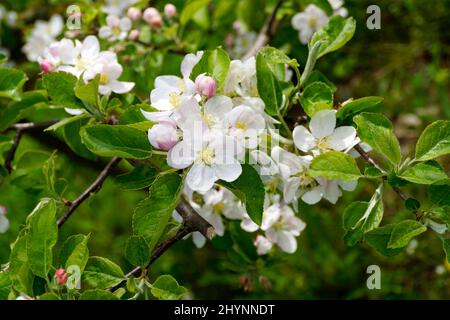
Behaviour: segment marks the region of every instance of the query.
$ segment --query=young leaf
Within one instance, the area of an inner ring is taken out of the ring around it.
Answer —
[[[151,146],[145,133],[137,129],[122,125],[110,126],[112,125],[96,125],[83,128],[80,133],[83,144],[92,152],[100,156],[108,157],[112,157],[116,156],[120,157],[136,159],[143,159],[151,157]]]
[[[77,78],[71,74],[63,72],[57,72],[53,73],[46,73],[43,77],[43,84],[45,88],[46,88],[51,99],[56,105],[68,108],[80,109],[84,109],[84,106],[81,100],[76,97],[74,90],[76,86],[77,82]]]
[[[413,183],[422,184],[432,184],[438,181],[449,178],[445,172],[439,164],[439,163],[433,160],[431,160],[426,162],[417,164],[409,168],[399,175],[400,178],[408,181]]]
[[[116,286],[116,285],[125,280],[125,276],[123,272],[119,266],[113,262],[107,259],[102,257],[98,257],[94,256],[89,259],[84,271],[83,276],[83,280],[91,287],[99,289],[104,289]]]
[[[122,189],[129,190],[137,190],[145,188],[151,185],[157,176],[158,173],[157,170],[147,165],[138,165],[133,168],[133,170],[123,175],[119,175],[116,179],[116,181]]]
[[[440,120],[429,125],[423,132],[419,138],[416,147],[415,158],[419,161],[423,161],[433,159],[440,156],[450,153],[450,121]]]
[[[388,248],[388,244],[390,240],[393,229],[395,225],[394,224],[390,224],[382,227],[376,228],[365,234],[364,238],[366,242],[382,254],[389,257],[394,256],[400,253],[403,249],[394,249]]]
[[[337,111],[336,116],[338,121],[343,122],[348,119],[352,118],[356,115],[364,111],[372,109],[383,101],[383,97],[372,96],[368,96],[370,97],[365,97],[353,100],[345,104]]]
[[[262,221],[262,217],[264,205],[265,190],[264,185],[257,171],[249,164],[242,164],[242,173],[237,180],[231,182],[219,181],[220,184],[231,191],[245,204],[247,212],[250,217],[256,224],[260,225]]]
[[[86,107],[86,104],[91,108],[97,107],[98,109],[99,104],[98,97],[99,77],[97,77],[86,83],[83,82],[85,81],[78,81],[76,86],[74,90],[76,97],[78,98],[84,102]]]
[[[298,67],[298,62],[294,59],[289,58],[285,53],[278,49],[273,47],[272,47],[267,46],[262,48],[259,52],[265,59],[268,63],[273,64],[281,64],[285,65],[285,64]]]
[[[4,272],[0,272],[0,300],[7,300],[10,292],[12,283],[10,279],[10,276],[9,272],[8,272],[2,271]]]
[[[348,181],[352,180],[356,180],[361,177],[361,174],[355,160],[351,155],[336,151],[331,151],[322,154],[314,158],[311,164],[309,169],[311,176],[316,177],[324,177],[330,179],[340,179]]]
[[[88,241],[90,236],[80,235],[73,235],[68,238],[64,243],[60,251],[59,256],[59,266],[64,268],[67,270],[68,267],[72,265],[79,266],[81,273],[83,272],[88,260],[89,256],[89,250],[87,246]]]
[[[370,113],[361,113],[353,118],[358,128],[358,135],[361,139],[363,141],[367,143],[376,151],[383,155],[394,165],[399,164],[401,159],[400,145],[393,131],[392,123],[387,118],[380,114]]]
[[[256,68],[257,86],[259,94],[261,98],[265,104],[265,112],[273,116],[278,114],[283,102],[283,96],[281,88],[279,83],[276,77],[271,70],[266,59],[261,55],[263,54],[258,54],[256,60]]]
[[[427,191],[428,195],[428,197],[433,204],[437,206],[450,206],[450,179],[446,179],[434,183],[430,185]]]
[[[409,241],[418,235],[426,231],[428,229],[424,225],[417,221],[413,220],[404,220],[394,226],[387,248],[392,249],[402,248],[408,245]]]
[[[228,54],[222,48],[218,48],[214,50],[209,50],[205,52],[200,60],[194,67],[191,73],[190,77],[194,82],[198,75],[205,73],[211,76],[216,80],[217,84],[217,90],[219,91],[222,89],[228,73],[230,62]]]
[[[182,178],[177,174],[173,173],[163,175],[157,178],[150,188],[149,195],[148,197],[140,202],[136,208],[133,217],[133,232],[135,235],[142,236],[148,241],[150,253],[159,241],[173,211],[178,203],[182,188]]]
[[[300,97],[300,102],[306,114],[311,117],[318,111],[333,108],[333,91],[329,86],[322,82],[315,82],[308,85],[304,90]]]
[[[9,98],[15,100],[20,100],[23,85],[27,81],[27,77],[23,71],[11,68],[0,67],[0,97]]]
[[[142,266],[142,267],[146,266],[150,259],[150,249],[146,241],[143,237],[139,236],[131,236],[128,240],[126,245],[125,254],[126,258],[132,265],[137,266]]]
[[[383,215],[382,190],[382,184],[376,189],[375,193],[369,202],[365,202],[359,201],[351,203],[344,212],[343,219],[343,225],[346,232],[344,238],[346,245],[352,246],[362,239],[366,233],[378,227],[382,219]]]
[[[326,26],[314,34],[309,44],[310,49],[316,42],[322,41],[319,52],[318,59],[326,54],[337,50],[343,46],[352,38],[355,31],[356,26],[356,22],[352,17],[345,19],[338,15],[331,18]]]
[[[179,285],[177,281],[170,275],[163,275],[159,276],[153,284],[151,289],[151,293],[157,298],[161,300],[178,300],[182,298],[187,292],[185,288]]]
[[[27,219],[28,231],[26,246],[27,250],[28,261],[31,271],[36,275],[42,278],[46,279],[52,265],[53,259],[53,255],[52,250],[57,241],[57,237],[58,231],[56,221],[56,202],[52,199],[43,199],[36,207]]]

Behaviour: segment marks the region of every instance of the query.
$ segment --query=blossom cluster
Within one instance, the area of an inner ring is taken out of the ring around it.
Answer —
[[[194,208],[214,226],[218,235],[222,235],[224,228],[222,218],[241,220],[241,228],[248,232],[258,232],[255,241],[258,254],[269,253],[275,243],[283,252],[294,253],[297,248],[296,238],[306,226],[295,214],[299,199],[309,204],[317,204],[322,198],[334,204],[342,194],[342,190],[351,191],[356,187],[356,182],[313,178],[309,173],[309,167],[314,157],[329,151],[351,152],[353,147],[360,142],[355,129],[350,126],[336,127],[336,110],[321,110],[312,117],[308,128],[301,125],[295,127],[291,137],[281,137],[275,128],[278,122],[264,111],[264,101],[258,96],[255,58],[231,61],[228,73],[220,89],[216,79],[207,74],[200,74],[194,78],[191,74],[194,67],[203,56],[203,52],[186,55],[181,65],[182,77],[166,75],[155,78],[155,86],[150,95],[150,104],[156,111],[142,111],[145,117],[157,123],[148,132],[149,142],[157,149],[167,151],[167,163],[175,169],[187,169],[186,182],[186,192]],[[261,226],[256,225],[250,218],[243,205],[233,194],[217,184],[218,180],[233,182],[240,176],[242,171],[241,163],[245,154],[249,155],[265,183],[266,197]],[[204,240],[200,234],[195,234],[194,242],[200,246]],[[264,144],[268,138],[273,142],[284,140],[284,144]],[[193,192],[201,196],[201,200],[192,196]]]

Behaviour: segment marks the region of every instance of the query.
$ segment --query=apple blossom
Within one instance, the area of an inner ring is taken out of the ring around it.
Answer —
[[[150,7],[146,9],[145,8],[143,15],[143,20],[153,27],[160,27],[162,23],[162,19],[160,14],[158,10],[156,8]]]
[[[329,19],[325,12],[317,6],[311,4],[306,7],[304,11],[294,15],[291,21],[293,28],[299,31],[299,38],[302,44],[307,44],[314,32],[318,31],[320,29],[325,25],[326,25]]]
[[[130,31],[128,38],[133,41],[135,41],[139,39],[140,34],[139,30],[135,29],[134,29]]]
[[[294,142],[297,148],[305,152],[311,151],[314,155],[320,154],[331,150],[342,151],[348,151],[356,145],[360,141],[356,136],[356,131],[354,127],[350,126],[344,126],[336,128],[336,112],[333,110],[320,110],[312,117],[309,125],[310,131],[309,131],[303,126],[298,126],[294,129],[293,134]]]
[[[98,72],[95,73],[100,75],[99,82],[99,93],[103,95],[110,95],[112,91],[115,93],[122,94],[130,91],[134,86],[134,82],[129,82],[119,81],[118,79],[122,73],[122,66],[114,60],[106,59],[100,62]]]
[[[227,120],[229,131],[229,135],[237,139],[237,141],[241,142],[243,147],[250,148],[256,148],[258,144],[258,138],[260,134],[265,127],[265,120],[261,115],[257,113],[251,108],[247,106],[243,105],[239,105],[232,110],[227,114]]]
[[[193,68],[199,61],[202,57],[203,55],[203,51],[198,51],[196,54],[190,53],[185,56],[180,66],[181,72],[184,78],[189,78]]]
[[[348,16],[348,11],[344,6],[344,0],[328,0],[333,10],[335,15],[339,15],[345,18],[346,17]]]
[[[204,74],[200,74],[195,80],[195,85],[197,93],[208,98],[213,97],[216,93],[217,88],[217,84],[215,80],[211,76],[207,76]]]
[[[131,24],[132,24],[130,19],[126,17],[120,18],[115,15],[107,15],[106,20],[107,26],[102,26],[99,30],[99,38],[106,39],[111,42],[113,41],[126,39],[127,35],[131,28]]]
[[[157,124],[153,125],[151,129],[148,132],[148,137],[150,142],[155,148],[168,151],[178,142],[178,134],[176,124],[174,120],[167,118],[168,119],[163,119]]]
[[[127,12],[127,14],[128,18],[132,20],[132,21],[136,21],[140,20],[142,15],[141,10],[135,7],[130,7]]]
[[[105,0],[106,4],[106,5],[102,7],[102,11],[108,14],[112,14],[114,15],[121,16],[126,12],[127,8],[128,8],[138,2],[140,0]]]
[[[228,74],[224,86],[224,91],[226,95],[231,95],[235,94],[241,96],[246,96],[257,97],[258,93],[256,83],[256,62],[255,57],[251,57],[244,61],[236,60],[231,61]]]
[[[66,272],[63,268],[60,268],[55,271],[54,277],[58,285],[60,286],[64,285],[67,281],[68,276]]]
[[[172,18],[176,15],[177,11],[176,6],[171,3],[169,3],[164,6],[164,13],[168,18]]]
[[[254,243],[254,244],[257,249],[257,254],[260,255],[265,255],[268,253],[269,253],[273,246],[273,243],[267,239],[267,238],[262,235],[258,235],[255,240]]]

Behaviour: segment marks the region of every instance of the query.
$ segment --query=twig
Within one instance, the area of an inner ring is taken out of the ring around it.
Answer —
[[[244,60],[253,56],[256,55],[259,50],[268,43],[270,39],[273,35],[275,31],[275,27],[276,15],[284,0],[279,0],[272,11],[271,15],[268,18],[261,29],[256,40],[254,44],[248,51],[243,58]]]
[[[16,134],[13,140],[13,143],[10,150],[6,156],[4,163],[4,165],[10,175],[12,172],[12,162],[24,132],[28,130],[41,128],[45,128],[55,123],[55,121],[45,121],[47,122],[36,123],[32,122],[24,123],[19,123],[15,124],[10,128],[16,130]]]
[[[58,227],[60,228],[67,220],[78,207],[92,194],[98,191],[101,187],[106,178],[109,176],[112,170],[122,159],[115,156],[106,166],[102,171],[97,178],[78,198],[72,202],[67,210],[64,214],[58,221]]]

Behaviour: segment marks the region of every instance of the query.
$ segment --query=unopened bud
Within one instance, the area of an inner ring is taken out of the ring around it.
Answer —
[[[55,271],[54,278],[55,278],[58,285],[60,286],[64,285],[67,281],[68,276],[66,272],[63,268],[60,268]]]
[[[197,93],[203,96],[205,96],[209,98],[215,95],[216,93],[217,88],[217,84],[215,80],[211,77],[204,74],[198,75],[195,81],[195,86]]]
[[[164,14],[169,18],[171,18],[175,16],[177,12],[177,10],[175,6],[171,3],[169,3],[165,5],[164,10]]]
[[[128,10],[127,14],[128,18],[129,18],[133,21],[137,21],[141,18],[142,14],[140,10],[139,9],[134,7],[130,7]]]
[[[163,120],[158,123],[151,128],[148,133],[148,138],[150,142],[154,147],[158,149],[167,151],[171,149],[178,141],[178,136],[175,122],[170,119],[166,119],[168,120]]]
[[[152,7],[150,7],[144,10],[143,17],[144,21],[153,26],[159,22],[159,25],[161,25],[161,19],[162,21],[160,14],[158,10]]]
[[[43,72],[46,73],[52,72],[54,70],[54,66],[50,60],[46,59],[45,59],[40,62],[40,66]]]
[[[134,29],[132,30],[131,30],[129,35],[129,39],[133,41],[138,40],[139,36],[140,35],[139,30]]]

